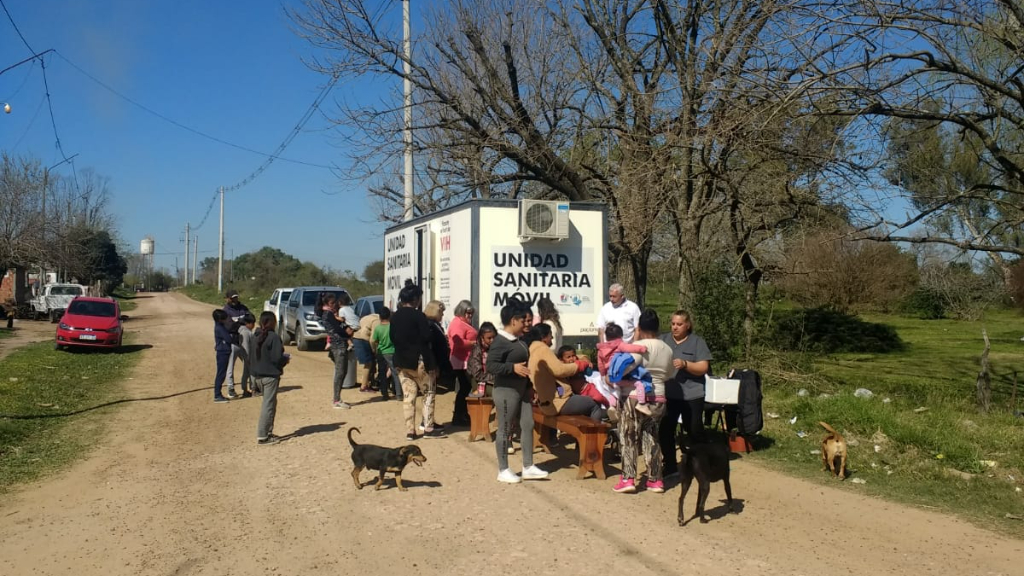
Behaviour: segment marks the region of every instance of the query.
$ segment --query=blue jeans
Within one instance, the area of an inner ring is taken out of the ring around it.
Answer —
[[[391,369],[391,382],[393,385],[393,393],[398,400],[403,400],[403,393],[401,383],[399,377],[398,370],[394,367],[393,354],[379,354],[380,361],[378,369],[379,375],[380,389],[383,397],[387,397],[388,384],[386,376],[387,370]]]
[[[215,399],[223,398],[222,389],[226,377],[228,365],[231,354],[230,350],[218,350],[216,353],[216,373],[214,385],[214,395]]]

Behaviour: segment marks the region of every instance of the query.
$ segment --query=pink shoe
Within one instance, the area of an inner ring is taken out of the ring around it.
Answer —
[[[665,490],[663,481],[661,480],[654,481],[648,480],[646,484],[646,489],[651,492],[658,493],[663,493]]]
[[[619,493],[635,493],[636,489],[634,479],[620,476],[620,481],[613,487],[613,491]]]

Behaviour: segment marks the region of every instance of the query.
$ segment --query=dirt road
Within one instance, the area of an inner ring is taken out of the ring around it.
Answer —
[[[344,412],[330,407],[331,366],[324,353],[298,353],[284,379],[275,433],[291,436],[277,447],[255,445],[258,398],[214,405],[210,388],[213,372],[210,308],[171,293],[140,300],[129,329],[139,331],[138,342],[151,344],[126,390],[133,401],[115,415],[108,436],[88,458],[62,475],[28,487],[0,501],[0,575],[44,574],[106,575],[111,574],[503,574],[736,574],[1021,574],[1024,545],[941,515],[884,502],[782,476],[742,461],[734,463],[734,494],[741,500],[742,512],[724,516],[716,509],[712,523],[675,526],[676,487],[663,494],[618,495],[610,492],[614,479],[577,481],[566,459],[537,454],[538,465],[554,472],[549,480],[515,485],[497,484],[493,443],[467,443],[465,431],[418,442],[429,459],[424,467],[406,470],[407,492],[353,488],[346,430],[358,425],[364,441],[394,446],[404,444],[400,403],[371,401],[355,391],[344,392],[349,402],[366,402]],[[440,396],[438,415],[451,416],[452,394]],[[720,507],[721,486],[713,486],[708,508]]]

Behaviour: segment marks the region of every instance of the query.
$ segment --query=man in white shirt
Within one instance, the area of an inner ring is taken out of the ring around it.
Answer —
[[[627,299],[623,293],[623,286],[617,283],[609,287],[609,302],[602,307],[596,323],[600,341],[605,342],[605,327],[610,323],[614,323],[623,329],[623,341],[629,343],[633,341],[635,331],[638,325],[641,312],[637,304]]]

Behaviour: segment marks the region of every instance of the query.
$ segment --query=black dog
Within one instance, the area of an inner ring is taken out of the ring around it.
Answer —
[[[704,510],[712,482],[723,481],[726,494],[728,511],[732,511],[732,497],[729,476],[730,472],[729,459],[729,452],[726,445],[717,443],[713,444],[700,443],[692,446],[683,446],[680,466],[682,486],[678,504],[678,520],[679,526],[685,526],[684,500],[694,478],[696,478],[699,486],[698,499],[695,517],[699,517],[701,523],[708,523]]]
[[[398,448],[389,448],[373,445],[360,445],[353,440],[352,431],[360,431],[353,427],[348,431],[348,437],[352,450],[352,457],[354,468],[352,475],[355,485],[360,490],[363,486],[358,478],[363,469],[367,469],[379,471],[379,476],[375,486],[375,490],[381,489],[386,471],[394,473],[399,490],[404,491],[408,490],[403,486],[401,473],[410,462],[420,466],[427,460],[417,445],[409,445]]]

